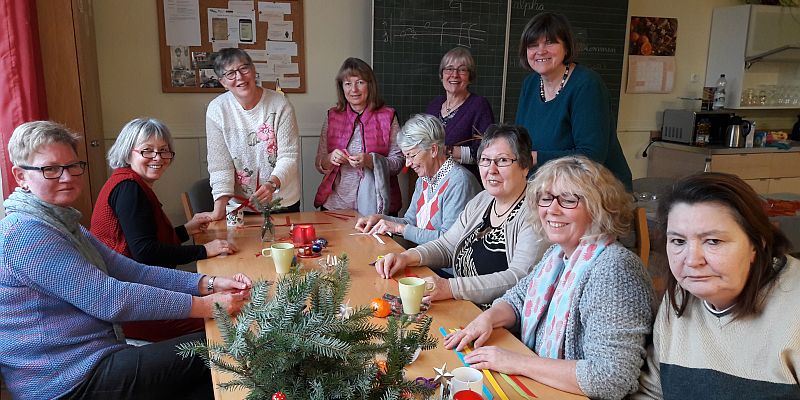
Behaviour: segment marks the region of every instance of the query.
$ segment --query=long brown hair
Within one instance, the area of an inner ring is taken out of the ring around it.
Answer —
[[[758,314],[762,307],[765,297],[780,271],[776,266],[790,249],[791,244],[783,233],[769,221],[768,216],[763,206],[763,201],[751,187],[737,176],[723,173],[701,173],[684,178],[675,183],[670,191],[659,202],[658,210],[659,230],[665,235],[669,213],[676,204],[692,204],[711,203],[725,207],[746,235],[755,250],[755,257],[750,269],[747,280],[733,312],[735,318]],[[682,315],[693,295],[678,285],[676,277],[670,271],[667,275],[667,298],[678,317]]]
[[[336,79],[336,87],[338,99],[336,107],[336,111],[344,111],[348,105],[342,86],[345,79],[354,76],[359,77],[368,83],[368,92],[367,107],[371,110],[375,110],[384,106],[384,101],[379,97],[376,77],[372,69],[367,63],[360,59],[354,57],[350,57],[345,60],[338,73]]]

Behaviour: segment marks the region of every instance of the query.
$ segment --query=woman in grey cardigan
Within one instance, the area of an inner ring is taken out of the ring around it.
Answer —
[[[469,300],[480,304],[489,303],[515,284],[528,273],[543,252],[546,245],[534,231],[527,216],[528,208],[524,206],[528,172],[532,165],[529,136],[524,128],[502,125],[492,125],[487,130],[478,151],[478,161],[481,178],[486,189],[470,201],[449,230],[437,239],[401,253],[390,253],[376,263],[376,272],[387,279],[408,266],[426,265],[432,268],[453,267],[454,278],[428,277],[424,278],[434,282],[435,289],[429,294],[432,301],[452,298]]]
[[[538,211],[538,218],[532,218],[535,230],[543,233],[554,243],[532,272],[462,330],[445,338],[445,347],[461,349],[474,341],[475,350],[466,356],[465,361],[473,367],[526,376],[558,389],[594,398],[619,399],[637,389],[639,372],[645,358],[645,336],[651,331],[653,294],[649,278],[639,258],[615,240],[629,230],[633,215],[632,198],[608,169],[582,156],[570,156],[549,162],[539,169],[528,190],[528,208]],[[493,346],[484,346],[495,328],[520,328],[522,341],[534,351],[534,355],[516,353]]]

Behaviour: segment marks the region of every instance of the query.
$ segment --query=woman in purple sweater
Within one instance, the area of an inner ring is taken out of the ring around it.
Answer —
[[[487,127],[495,122],[493,112],[487,98],[468,92],[468,86],[475,81],[477,75],[475,63],[469,51],[463,47],[455,47],[446,53],[441,60],[439,68],[439,75],[446,95],[435,98],[428,106],[426,113],[438,117],[445,127],[445,145],[452,155],[453,159],[466,167],[480,180],[475,158],[480,139]]]

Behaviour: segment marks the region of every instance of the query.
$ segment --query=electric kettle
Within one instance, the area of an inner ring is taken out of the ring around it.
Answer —
[[[751,133],[753,126],[752,121],[744,120],[738,117],[733,117],[731,120],[731,124],[726,129],[726,143],[728,148],[740,148],[745,147],[746,139],[747,135]]]

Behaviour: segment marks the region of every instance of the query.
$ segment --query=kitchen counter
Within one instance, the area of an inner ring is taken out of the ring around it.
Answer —
[[[800,153],[800,142],[796,141],[791,142],[791,147],[786,150],[774,147],[735,148],[730,148],[722,146],[711,146],[699,147],[682,144],[658,141],[653,143],[654,148],[655,146],[684,151],[698,153],[713,155],[720,154],[739,154],[762,153],[779,153],[796,152]]]

